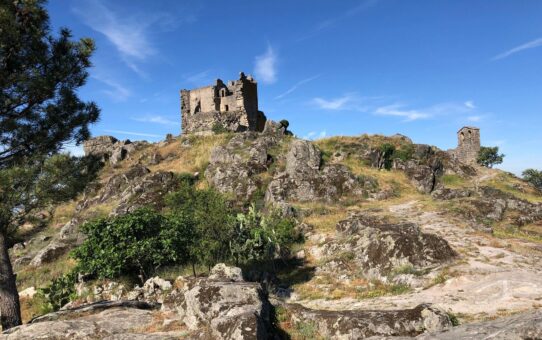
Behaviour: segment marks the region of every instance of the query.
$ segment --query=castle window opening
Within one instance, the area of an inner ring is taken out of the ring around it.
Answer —
[[[228,111],[229,110],[229,106],[227,105],[225,105],[225,111]]]

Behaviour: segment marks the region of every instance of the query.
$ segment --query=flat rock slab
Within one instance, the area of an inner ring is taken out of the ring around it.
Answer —
[[[162,335],[152,336],[152,334],[143,334],[137,331],[153,323],[153,312],[149,310],[145,310],[130,308],[111,308],[103,311],[99,313],[80,317],[76,319],[68,320],[44,321],[25,325],[14,328],[1,335],[0,339],[139,339],[173,339],[174,337],[167,335]]]

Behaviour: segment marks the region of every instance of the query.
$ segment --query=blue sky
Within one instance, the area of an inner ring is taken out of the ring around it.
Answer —
[[[259,84],[259,107],[271,119],[288,119],[292,130],[298,136],[311,139],[335,135],[358,135],[364,133],[405,134],[418,143],[432,144],[444,149],[455,147],[457,130],[465,124],[481,127],[482,145],[498,145],[506,155],[502,168],[517,173],[528,167],[542,168],[542,1],[484,0],[385,0],[339,1],[304,0],[295,1],[142,1],[56,0],[47,4],[54,29],[65,26],[71,29],[75,37],[92,37],[97,45],[88,84],[79,91],[83,98],[96,101],[102,109],[101,121],[91,128],[94,135],[110,134],[122,139],[162,140],[166,133],[180,134],[180,109],[179,90],[211,84],[217,77],[224,80],[237,79],[239,71],[254,75]]]

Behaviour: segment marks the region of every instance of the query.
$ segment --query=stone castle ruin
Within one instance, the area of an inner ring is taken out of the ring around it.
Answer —
[[[448,151],[449,153],[460,161],[466,164],[476,164],[478,156],[481,147],[480,136],[480,128],[466,126],[457,131],[458,140],[458,144],[457,148]]]
[[[263,131],[266,120],[265,114],[258,109],[257,83],[250,75],[246,76],[242,71],[238,80],[229,81],[226,85],[221,79],[217,79],[214,85],[188,90],[180,90],[181,106],[182,130],[184,134],[209,134],[220,129],[236,132],[247,131]]]

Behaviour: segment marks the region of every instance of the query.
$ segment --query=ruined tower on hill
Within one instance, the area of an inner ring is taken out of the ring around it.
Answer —
[[[458,140],[458,144],[457,148],[449,151],[450,153],[460,161],[467,164],[472,164],[476,163],[480,149],[481,145],[480,140],[480,129],[476,127],[465,126],[457,132]]]
[[[226,84],[220,79],[216,79],[216,84],[191,90],[181,90],[181,114],[183,134],[209,134],[215,131],[223,129],[235,132],[248,131],[263,131],[266,119],[264,113],[258,110],[257,82],[250,75],[246,76],[242,71],[238,80],[230,81]]]

